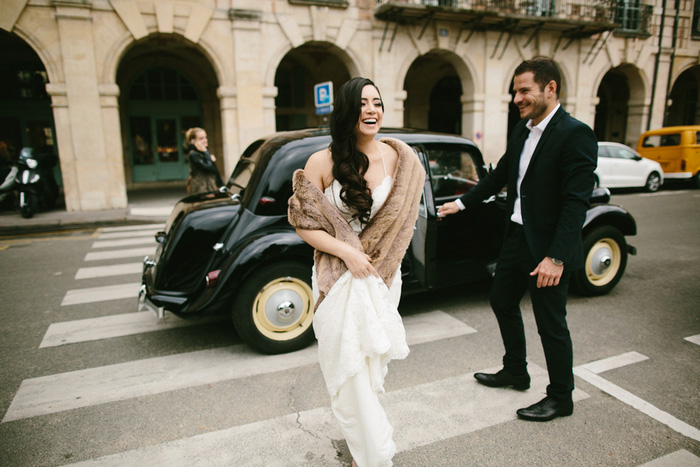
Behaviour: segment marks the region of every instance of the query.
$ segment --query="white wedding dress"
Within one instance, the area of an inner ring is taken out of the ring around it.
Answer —
[[[354,278],[348,270],[337,281],[317,308],[313,323],[315,333],[319,344],[319,361],[331,399],[331,406],[344,434],[351,453],[359,467],[391,466],[396,447],[393,438],[393,430],[378,399],[378,393],[385,391],[383,385],[388,362],[393,359],[404,359],[409,353],[402,321],[397,309],[401,292],[401,275],[399,266],[389,289],[380,278],[373,276],[360,279]],[[341,183],[334,181],[323,193],[339,210],[358,234],[362,227],[339,198]],[[392,186],[392,178],[388,174],[372,193],[373,205],[369,216],[373,216],[385,201]],[[316,301],[318,296],[315,268],[312,283]]]

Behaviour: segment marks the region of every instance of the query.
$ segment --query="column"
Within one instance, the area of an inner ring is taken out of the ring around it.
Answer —
[[[220,86],[217,90],[217,95],[220,101],[224,164],[224,177],[228,177],[237,163],[240,155],[245,148],[240,148],[237,131],[238,126],[237,103],[237,91],[235,87],[231,86]],[[225,183],[228,181],[224,178]]]
[[[62,173],[65,181],[67,211],[84,211],[126,207],[126,199],[124,183],[123,166],[116,167],[114,161],[116,157],[121,158],[121,145],[118,137],[114,139],[114,131],[119,131],[117,110],[115,106],[116,94],[112,92],[111,101],[108,91],[104,110],[97,77],[92,28],[91,1],[62,0],[55,4],[65,82],[62,89],[52,87]],[[116,146],[106,148],[107,142]],[[113,156],[107,157],[108,149]],[[106,133],[105,126],[111,126]]]

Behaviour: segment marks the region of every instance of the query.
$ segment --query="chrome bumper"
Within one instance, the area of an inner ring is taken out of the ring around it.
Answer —
[[[165,311],[164,307],[159,307],[154,304],[147,296],[147,289],[145,284],[142,284],[139,291],[138,302],[138,311],[150,311],[154,313],[158,318],[164,318]]]

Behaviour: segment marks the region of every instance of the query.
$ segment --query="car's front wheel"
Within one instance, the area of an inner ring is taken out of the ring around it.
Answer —
[[[656,172],[652,172],[648,177],[645,186],[646,191],[650,192],[654,192],[658,191],[661,185],[661,179],[660,174]]]
[[[574,272],[572,276],[572,288],[579,294],[587,296],[602,295],[611,291],[620,280],[626,267],[628,253],[625,238],[617,228],[610,226],[602,226],[594,229],[585,235],[583,242],[585,261],[584,268]]]
[[[264,267],[257,271],[242,285],[233,302],[232,311],[232,320],[237,331],[245,342],[264,353],[271,354],[285,353],[301,349],[309,345],[315,339],[312,327],[314,304],[311,286],[311,269],[303,263],[285,262]]]

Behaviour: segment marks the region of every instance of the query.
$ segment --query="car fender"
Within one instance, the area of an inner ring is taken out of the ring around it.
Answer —
[[[584,222],[583,231],[584,236],[589,231],[601,225],[610,225],[616,227],[624,236],[634,236],[637,232],[636,222],[630,213],[621,206],[609,204],[591,205],[586,214],[586,218]]]
[[[194,312],[204,309],[218,309],[228,304],[248,277],[257,269],[277,261],[293,260],[308,264],[310,270],[313,263],[313,248],[307,244],[291,229],[280,229],[276,231],[266,230],[250,237],[234,251],[228,253],[228,257],[224,258],[214,287],[207,288],[189,307],[187,311]]]

